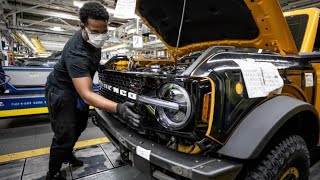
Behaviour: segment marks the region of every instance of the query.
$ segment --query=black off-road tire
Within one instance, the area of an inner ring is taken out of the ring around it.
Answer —
[[[248,168],[248,172],[246,173],[245,180],[272,180],[281,179],[286,172],[288,172],[289,168],[297,168],[299,175],[299,180],[307,180],[309,176],[310,158],[309,152],[306,144],[304,140],[301,136],[297,135],[293,135],[281,140],[277,143],[267,152],[265,156],[261,158],[261,160],[254,165]]]

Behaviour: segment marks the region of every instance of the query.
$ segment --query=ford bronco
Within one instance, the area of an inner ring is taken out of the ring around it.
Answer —
[[[136,69],[132,68],[120,71],[103,67],[99,70],[100,86],[100,94],[116,102],[130,101],[135,103],[134,111],[143,117],[140,122],[132,122],[105,111],[96,109],[97,124],[119,151],[123,160],[143,172],[146,176],[160,179],[309,179],[310,150],[320,145],[319,136],[320,89],[318,82],[320,82],[320,44],[319,9],[314,8],[283,13],[277,0],[206,0],[200,1],[190,0],[186,1],[156,0],[137,0],[137,11],[144,22],[164,43],[173,56],[181,57],[192,52],[204,50],[191,65],[182,65],[176,64],[156,67],[157,71],[150,67]]]

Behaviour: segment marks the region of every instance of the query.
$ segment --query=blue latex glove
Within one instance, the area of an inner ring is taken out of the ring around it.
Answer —
[[[89,105],[88,105],[84,102],[80,96],[77,96],[76,105],[77,110],[84,111],[84,110],[88,110]]]

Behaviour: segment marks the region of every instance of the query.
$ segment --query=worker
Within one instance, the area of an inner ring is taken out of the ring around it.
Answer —
[[[128,119],[139,122],[140,116],[129,109],[134,105],[128,102],[122,103],[117,103],[107,99],[94,92],[92,87],[93,83],[93,77],[98,67],[101,56],[101,48],[104,44],[107,38],[108,25],[109,15],[104,6],[97,2],[88,2],[81,8],[79,13],[80,19],[80,25],[81,29],[75,33],[71,39],[67,42],[63,49],[61,57],[48,77],[45,89],[45,93],[52,129],[54,133],[50,150],[49,169],[47,173],[46,179],[65,179],[64,174],[61,170],[62,163],[66,162],[74,166],[82,166],[83,162],[75,157],[73,153],[73,148],[80,135],[86,128],[88,119],[89,105],[111,112],[116,113],[123,119]]]

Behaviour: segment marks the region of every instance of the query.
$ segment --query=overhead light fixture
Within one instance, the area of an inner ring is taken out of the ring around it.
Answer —
[[[73,5],[76,7],[81,8],[86,2],[90,2],[89,1],[85,1],[73,0]],[[104,6],[108,12],[109,14],[114,15],[115,11],[115,9],[108,7]],[[133,16],[128,19],[140,19],[140,17],[135,14]]]
[[[59,32],[66,31],[60,27],[50,27],[52,28],[47,28],[53,31],[58,31]]]
[[[81,1],[78,1],[74,0],[73,3],[74,6],[80,8],[82,7],[85,2]]]

